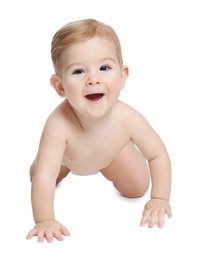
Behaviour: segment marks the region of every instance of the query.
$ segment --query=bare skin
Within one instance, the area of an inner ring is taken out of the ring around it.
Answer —
[[[171,218],[171,208],[169,203],[171,182],[171,169],[170,160],[166,148],[159,136],[140,113],[126,104],[118,100],[119,93],[124,86],[128,75],[128,68],[119,66],[113,46],[109,41],[93,38],[85,42],[73,45],[63,53],[63,69],[60,74],[51,76],[51,83],[60,97],[67,97],[51,114],[47,120],[41,138],[37,156],[30,169],[30,175],[32,183],[31,199],[35,226],[27,235],[28,240],[36,235],[41,243],[45,237],[48,242],[52,242],[54,237],[61,241],[65,235],[69,235],[69,230],[55,219],[53,204],[56,184],[60,182],[71,171],[80,175],[85,175],[100,171],[108,180],[112,181],[117,190],[126,197],[137,198],[143,196],[149,188],[150,178],[152,183],[151,197],[145,206],[140,224],[152,227],[157,223],[159,227],[163,226],[166,213]]]
[[[150,175],[148,165],[146,160],[139,150],[135,146],[131,141],[131,136],[127,140],[127,133],[129,130],[125,128],[126,124],[118,116],[118,110],[122,112],[122,107],[127,108],[130,113],[132,118],[140,116],[137,112],[119,101],[115,108],[117,120],[115,120],[114,128],[118,130],[114,136],[105,142],[99,142],[99,140],[104,140],[108,133],[113,131],[113,122],[106,124],[105,130],[100,132],[94,129],[87,134],[81,126],[77,132],[72,131],[69,133],[67,129],[79,123],[66,99],[55,111],[52,116],[55,117],[64,111],[63,107],[69,106],[68,116],[66,122],[66,129],[62,128],[64,132],[68,132],[68,138],[74,140],[73,145],[68,147],[67,142],[63,155],[62,162],[68,163],[70,166],[74,164],[75,166],[71,168],[73,172],[83,175],[95,171],[101,171],[104,176],[110,181],[112,181],[116,189],[124,196],[132,198],[137,198],[143,196],[149,188]],[[157,222],[159,227],[163,227],[165,212],[171,217],[171,210],[168,201],[168,191],[160,195],[161,199],[151,199],[145,207],[141,223],[143,225],[148,222],[150,228]],[[48,218],[37,222],[35,228],[29,232],[27,238],[37,235],[40,242],[45,238],[48,242],[52,242],[54,237],[61,241],[63,235],[69,235],[69,231],[54,219],[54,215],[51,213]],[[63,180],[71,170],[67,166],[61,165],[59,173],[55,174],[49,169],[54,168],[52,161],[51,154],[49,154],[48,167],[44,172],[52,172],[52,190],[54,191],[56,185]],[[37,164],[35,160],[31,167],[30,172],[31,180],[34,181],[35,169]],[[152,160],[160,160],[155,153],[154,157],[149,158],[150,165]],[[161,142],[159,152],[166,152]],[[146,121],[142,118],[146,130],[147,126],[152,130]],[[49,210],[53,212],[53,199]],[[104,157],[99,155],[99,151],[104,151]],[[51,124],[51,130],[57,132]],[[85,166],[85,173],[80,170]],[[150,134],[156,135],[156,139],[158,138],[154,131]],[[113,146],[115,149],[106,149]],[[119,140],[117,146],[115,140]],[[96,165],[101,166],[99,170]],[[85,138],[87,141],[87,146],[85,143]],[[155,205],[159,203],[159,208]],[[45,177],[50,178],[49,174]],[[44,177],[37,176],[39,179]],[[160,191],[156,192],[159,196]],[[56,119],[53,119],[56,125]],[[56,152],[56,146],[53,150]],[[148,140],[149,135],[146,135]],[[45,182],[42,186],[47,184]],[[120,132],[125,134],[119,134]]]

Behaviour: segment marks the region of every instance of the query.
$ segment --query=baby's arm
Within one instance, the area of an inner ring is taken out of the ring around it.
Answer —
[[[63,131],[62,123],[57,121],[60,120],[51,116],[45,125],[41,139],[37,157],[35,163],[35,173],[32,179],[32,183],[31,196],[33,215],[36,226],[28,233],[27,237],[29,240],[33,236],[38,236],[38,241],[42,242],[45,236],[48,242],[52,242],[54,236],[56,238],[59,240],[63,240],[63,235],[69,235],[68,230],[58,222],[55,220],[54,209],[54,200],[56,181],[58,175],[60,170],[60,167],[64,151],[66,146],[66,142]]]
[[[164,218],[166,213],[170,219],[172,214],[171,209],[169,202],[170,198],[171,180],[171,165],[169,157],[165,147],[158,135],[156,139],[156,136],[153,144],[152,142],[152,147],[154,151],[149,157],[147,155],[151,177],[152,184],[151,197],[150,201],[146,204],[144,209],[142,218],[141,223],[142,226],[148,222],[148,227],[152,227],[157,221],[158,227],[162,227],[164,224]]]
[[[172,216],[171,209],[169,202],[170,198],[171,180],[171,165],[169,156],[165,146],[161,139],[151,126],[149,124],[144,117],[139,114],[135,113],[134,117],[135,117],[134,123],[132,123],[132,137],[133,143],[135,143],[148,161],[149,168],[151,177],[152,187],[151,194],[151,198],[145,206],[140,224],[143,225],[147,223],[149,227],[154,227],[152,226],[157,222],[159,227],[162,227],[164,223],[164,217],[166,213],[170,217]]]

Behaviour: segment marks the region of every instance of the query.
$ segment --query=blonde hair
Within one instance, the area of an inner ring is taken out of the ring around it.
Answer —
[[[108,25],[93,19],[82,19],[84,20],[75,21],[67,24],[57,31],[54,36],[52,40],[51,49],[51,54],[52,60],[54,67],[56,73],[59,73],[60,67],[60,57],[62,52],[74,44],[80,42],[90,39],[94,37],[100,37],[109,40],[113,42],[116,49],[116,53],[118,61],[121,67],[123,66],[123,61],[121,47],[119,39],[116,33],[113,28]]]

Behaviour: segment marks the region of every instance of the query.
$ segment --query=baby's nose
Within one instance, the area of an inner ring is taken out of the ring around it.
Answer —
[[[88,77],[87,81],[87,85],[92,86],[92,85],[96,85],[100,84],[100,79],[98,77],[94,76],[89,76],[91,77]]]

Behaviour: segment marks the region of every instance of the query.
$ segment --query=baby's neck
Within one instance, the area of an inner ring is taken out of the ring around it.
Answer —
[[[79,113],[72,108],[73,111],[77,119],[77,120],[84,132],[90,132],[97,131],[97,129],[102,129],[106,126],[108,126],[111,121],[112,115],[111,117],[112,111],[111,109],[108,113],[101,117],[87,117]]]

